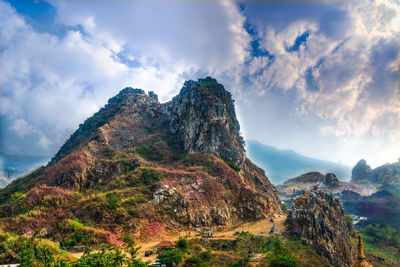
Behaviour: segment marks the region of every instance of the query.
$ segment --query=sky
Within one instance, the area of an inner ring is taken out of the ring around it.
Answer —
[[[363,157],[373,167],[389,162],[396,162],[400,156],[400,117],[399,56],[400,4],[397,0],[355,1],[275,1],[236,2],[230,1],[31,1],[20,0],[0,1],[0,152],[10,154],[54,156],[58,149],[80,124],[104,105],[108,99],[127,86],[156,92],[161,102],[166,102],[178,93],[184,81],[212,76],[232,92],[243,137],[248,140],[253,140],[282,149],[291,149],[304,155],[354,166]]]

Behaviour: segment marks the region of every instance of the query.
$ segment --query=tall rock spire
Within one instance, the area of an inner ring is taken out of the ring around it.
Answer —
[[[358,234],[358,240],[359,238],[358,247],[358,251],[356,261],[353,265],[353,267],[372,267],[372,265],[371,265],[367,262],[365,258],[366,258],[364,254],[363,249],[362,235]]]

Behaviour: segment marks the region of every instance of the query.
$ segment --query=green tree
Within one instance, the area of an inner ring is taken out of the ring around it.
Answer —
[[[189,251],[189,245],[187,239],[183,237],[180,237],[178,241],[176,243],[176,247],[182,251],[183,252],[188,253]]]
[[[28,240],[22,241],[22,245],[20,250],[18,254],[20,258],[20,262],[21,266],[32,266],[34,265],[35,257],[35,253],[34,249],[33,238],[31,238]]]
[[[174,249],[175,250],[164,251],[160,257],[159,255],[159,260],[163,263],[167,264],[168,266],[172,266],[182,263],[183,258],[180,252],[180,250]]]
[[[278,254],[271,260],[269,266],[272,267],[295,267],[299,266],[299,264],[297,260],[292,256],[288,254],[287,255],[279,254]]]

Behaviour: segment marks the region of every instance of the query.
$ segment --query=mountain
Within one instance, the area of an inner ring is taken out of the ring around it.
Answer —
[[[5,186],[13,180],[33,170],[39,166],[47,163],[50,158],[43,156],[33,156],[15,155],[11,155],[0,153],[0,188]]]
[[[363,158],[356,164],[352,170],[352,176],[351,181],[357,183],[364,183],[366,182],[378,184],[400,184],[400,161],[390,164],[385,164],[374,169],[371,168]]]
[[[118,244],[118,237],[127,234],[143,239],[186,228],[211,227],[227,227],[247,221],[269,218],[280,211],[280,202],[275,189],[262,170],[246,158],[243,139],[239,134],[240,129],[231,95],[216,79],[208,78],[195,81],[187,81],[178,95],[169,102],[161,104],[154,93],[147,94],[141,89],[125,88],[94,115],[86,120],[69,138],[46,167],[41,167],[30,174],[14,181],[0,192],[0,228],[14,234],[31,234],[40,229],[43,237],[59,241],[65,246],[103,242]]]
[[[255,141],[246,141],[246,148],[248,157],[258,165],[263,168],[273,184],[280,184],[289,178],[297,176],[303,173],[314,171],[325,173],[335,173],[339,179],[344,180],[348,179],[350,177],[351,171],[350,167],[337,163],[315,159],[301,155],[291,150],[280,150],[274,147],[265,145]]]
[[[357,184],[349,182],[340,181],[334,173],[323,174],[319,172],[309,172],[287,180],[283,184],[275,186],[277,189],[280,195],[291,198],[296,196],[300,193],[314,188],[316,186],[323,190],[328,190],[334,193],[340,193],[346,190],[350,190],[359,194],[364,195],[369,195],[372,193],[376,192],[376,187],[372,185],[361,184]]]

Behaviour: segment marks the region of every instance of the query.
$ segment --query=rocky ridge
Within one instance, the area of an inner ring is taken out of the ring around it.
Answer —
[[[307,183],[315,185],[319,187],[334,187],[339,185],[339,180],[336,176],[336,175],[332,173],[328,173],[324,175],[319,172],[309,172],[296,177],[290,179],[284,182],[284,184],[305,184]]]
[[[363,158],[356,164],[352,170],[352,182],[357,183],[361,183],[366,182],[378,184],[400,184],[400,161],[390,164],[385,164],[374,169],[371,168]]]
[[[352,249],[348,230],[344,218],[344,209],[342,204],[339,199],[332,194],[318,190],[311,190],[306,192],[295,200],[292,210],[288,210],[288,217],[286,223],[286,233],[290,236],[302,238],[321,256],[334,266],[350,266],[352,262]]]

